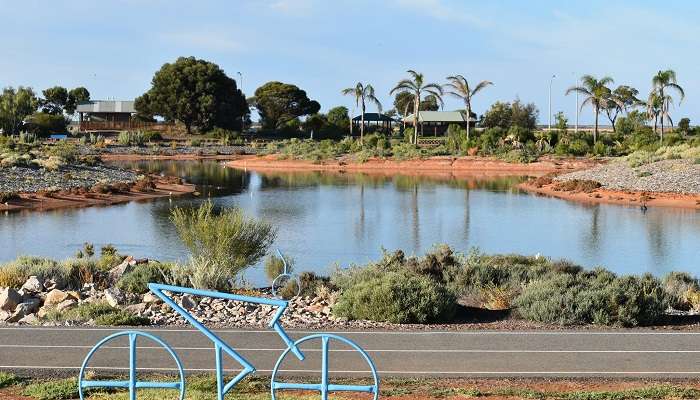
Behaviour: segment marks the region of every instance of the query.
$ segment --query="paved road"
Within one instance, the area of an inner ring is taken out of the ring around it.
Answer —
[[[597,376],[700,377],[700,333],[635,331],[631,332],[530,332],[478,331],[474,332],[340,332],[367,350],[383,376],[454,376],[477,377],[534,376],[538,377],[567,376],[586,377]],[[116,330],[96,328],[0,328],[0,369],[27,370],[37,373],[69,372],[79,367],[85,355],[94,344]],[[222,330],[217,332],[223,339],[235,347],[263,373],[269,373],[285,347],[273,331]],[[170,344],[182,358],[185,369],[194,372],[213,371],[214,355],[211,343],[197,331],[189,329],[148,329]],[[357,353],[332,343],[330,369],[333,375],[366,376],[367,366]],[[128,365],[127,341],[113,342],[96,354],[91,365],[97,369],[122,370]],[[145,341],[139,342],[138,367],[162,371],[173,370],[174,364],[168,354],[153,343]],[[301,346],[308,359],[302,363],[291,357],[281,367],[286,373],[298,375],[319,373],[320,341]],[[290,331],[290,336],[296,339],[315,332]],[[230,371],[238,370],[235,361],[228,359],[224,366]]]

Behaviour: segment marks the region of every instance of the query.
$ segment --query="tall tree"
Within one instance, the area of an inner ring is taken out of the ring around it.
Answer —
[[[610,77],[606,76],[600,79],[598,79],[590,75],[584,75],[581,79],[581,86],[573,86],[566,90],[566,95],[577,92],[585,96],[583,101],[581,104],[581,108],[587,105],[589,105],[593,108],[595,116],[594,139],[594,144],[597,140],[598,132],[598,120],[601,109],[606,107],[611,91],[607,86],[615,81]]]
[[[656,134],[658,131],[658,125],[659,117],[662,111],[663,100],[657,92],[651,92],[645,104],[646,112],[648,119],[654,119],[654,133]]]
[[[375,104],[380,114],[382,111],[382,105],[375,95],[375,91],[371,84],[365,84],[358,82],[355,87],[347,88],[340,91],[344,95],[350,95],[355,98],[356,106],[360,107],[361,113],[360,139],[360,143],[363,143],[364,133],[364,127],[366,107],[366,103],[369,102]]]
[[[48,88],[42,91],[44,99],[41,100],[42,112],[54,115],[58,115],[63,114],[64,108],[68,102],[68,91],[66,88],[59,86],[53,86],[55,87]]]
[[[670,106],[673,102],[673,99],[669,91],[676,91],[680,96],[679,104],[684,98],[684,90],[677,82],[675,71],[669,69],[664,71],[658,71],[656,75],[652,78],[652,92],[657,92],[658,96],[661,100],[661,112],[660,116],[661,128],[661,133],[660,138],[663,142],[664,128],[664,123],[667,118],[670,122]]]
[[[18,134],[26,117],[34,113],[39,106],[39,100],[31,88],[19,86],[17,89],[10,87],[5,88],[0,95],[0,127],[4,134]]]
[[[470,127],[472,111],[472,98],[479,92],[485,88],[494,84],[490,81],[483,80],[472,88],[464,76],[460,75],[446,77],[449,83],[444,86],[448,89],[447,93],[462,100],[465,106],[467,117],[466,139],[469,141],[470,135]]]
[[[439,84],[433,83],[425,83],[424,75],[413,70],[407,70],[410,78],[399,81],[395,87],[391,90],[390,94],[401,92],[408,92],[413,94],[414,102],[413,112],[414,144],[417,144],[418,130],[418,119],[420,108],[420,104],[424,94],[432,95],[442,104],[443,89]]]
[[[279,129],[286,123],[301,116],[313,114],[317,113],[320,109],[320,105],[317,101],[309,99],[305,91],[292,84],[288,84],[276,81],[272,81],[267,83],[256,89],[255,94],[251,101],[261,117],[261,121],[264,127],[270,129]]]
[[[86,88],[82,87],[78,87],[73,89],[68,92],[68,100],[64,108],[65,112],[70,115],[74,114],[79,104],[90,100],[90,93]]]
[[[179,121],[184,124],[188,133],[192,133],[192,128],[196,127],[201,132],[217,127],[228,129],[241,129],[241,118],[249,112],[246,100],[234,79],[230,78],[216,64],[193,57],[180,57],[173,63],[166,63],[153,76],[151,89],[143,95],[136,99],[135,106],[139,114],[148,116],[159,115],[171,121]]]
[[[328,111],[327,116],[328,122],[332,125],[337,129],[341,131],[346,131],[349,127],[350,122],[349,117],[349,111],[347,107],[341,106],[336,107],[332,108]]]
[[[605,107],[605,112],[612,125],[614,133],[616,130],[616,120],[620,113],[624,112],[626,113],[632,107],[640,104],[640,100],[636,97],[639,93],[637,89],[624,85],[620,85],[610,93],[608,100]]]

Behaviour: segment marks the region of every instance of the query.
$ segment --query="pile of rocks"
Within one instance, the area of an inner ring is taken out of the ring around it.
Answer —
[[[22,286],[19,290],[8,288],[0,289],[0,322],[27,324],[35,324],[46,315],[48,311],[53,309],[63,311],[76,307],[85,296],[80,291],[65,291],[60,288],[60,284],[52,280],[43,281],[35,276],[31,276]]]

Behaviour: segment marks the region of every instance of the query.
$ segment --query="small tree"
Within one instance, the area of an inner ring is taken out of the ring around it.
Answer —
[[[678,128],[680,132],[684,135],[688,134],[690,130],[690,119],[686,117],[685,118],[681,118],[678,123]]]
[[[555,114],[555,125],[556,129],[563,133],[565,133],[567,129],[568,123],[568,119],[562,111],[559,111],[559,112]]]
[[[175,208],[171,213],[171,221],[175,226],[181,240],[190,251],[194,260],[208,260],[207,267],[227,272],[230,278],[235,278],[244,270],[254,264],[265,255],[269,247],[274,241],[276,237],[276,229],[268,223],[246,216],[239,208],[227,209],[217,213],[211,201],[207,201],[197,208],[191,209]]]

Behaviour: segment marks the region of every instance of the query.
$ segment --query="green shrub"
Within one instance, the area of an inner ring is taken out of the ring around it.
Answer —
[[[19,194],[16,192],[0,192],[0,203],[3,203],[15,200],[19,200],[20,198]]]
[[[618,277],[610,272],[601,270],[573,274],[562,274],[550,276],[544,279],[535,281],[526,286],[515,302],[521,315],[528,320],[565,325],[585,324],[589,323],[605,325],[626,326],[651,325],[660,321],[666,308],[667,300],[659,280],[647,274],[641,277],[631,276]]]
[[[162,135],[158,132],[154,131],[146,131],[142,133],[144,142],[149,142],[149,143],[158,141],[162,141],[163,139]]]
[[[689,291],[696,291],[700,290],[700,284],[697,279],[693,278],[690,274],[682,272],[671,272],[664,276],[662,281],[670,306],[675,309],[686,311],[692,307],[687,296]]]
[[[396,323],[422,323],[446,321],[452,317],[455,311],[455,297],[443,286],[429,278],[417,275],[407,271],[390,271],[376,279],[359,283],[348,288],[344,288],[333,310],[334,314],[346,318],[378,321]]]
[[[31,397],[37,400],[68,400],[78,398],[78,386],[76,378],[68,378],[68,379],[49,381],[31,384],[26,387],[22,392],[23,395]]]
[[[116,311],[101,315],[95,318],[95,324],[102,326],[143,326],[150,325],[150,321],[148,318],[137,316],[123,310],[118,310]]]
[[[264,268],[266,276],[270,281],[274,280],[276,278],[284,272],[285,268],[285,264],[281,258],[275,255],[271,254],[266,259],[264,264]],[[285,260],[287,265],[287,273],[291,273],[294,268],[294,261],[291,257],[285,256]]]
[[[589,144],[585,140],[581,139],[575,139],[569,144],[568,148],[569,154],[576,156],[583,156],[587,154],[591,151]]]
[[[48,147],[46,151],[46,155],[50,156],[54,156],[59,158],[67,163],[71,163],[76,162],[79,153],[78,149],[76,145],[64,140],[62,140]]]
[[[22,382],[22,379],[21,379],[13,374],[4,372],[0,372],[0,389],[6,387],[16,385]]]
[[[416,146],[412,144],[406,143],[399,143],[390,148],[394,158],[398,160],[404,160],[420,158],[421,154],[420,149]]]
[[[119,133],[117,140],[118,143],[123,146],[142,146],[148,141],[145,134],[139,131],[135,132],[129,131],[123,131]]]
[[[116,286],[121,290],[128,293],[141,294],[149,292],[148,283],[167,283],[168,281],[167,277],[168,269],[167,264],[151,263],[140,265],[135,266],[133,270],[121,277]]]
[[[239,273],[255,263],[265,255],[276,236],[276,230],[268,223],[246,216],[240,209],[236,208],[216,212],[211,201],[207,201],[197,208],[193,209],[175,208],[171,214],[171,220],[175,226],[180,238],[191,253],[194,259],[208,260],[214,270],[219,270],[230,278],[235,279]]]

